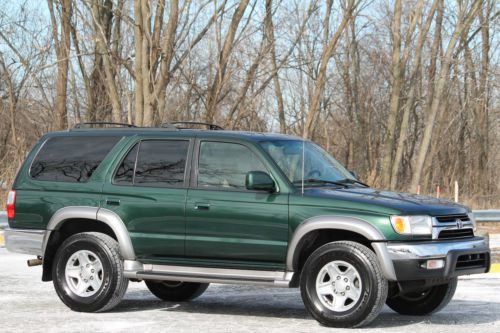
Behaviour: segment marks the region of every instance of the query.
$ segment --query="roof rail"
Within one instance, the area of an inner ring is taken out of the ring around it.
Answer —
[[[72,129],[92,128],[93,128],[94,125],[102,125],[104,128],[104,125],[111,125],[115,127],[121,127],[134,128],[138,126],[134,126],[136,125],[126,123],[110,122],[82,122],[74,125]]]
[[[175,122],[170,122],[161,124],[162,129],[163,128],[171,128],[173,127],[179,129],[187,129],[191,127],[179,126],[180,125],[197,125],[206,126],[208,130],[224,130],[224,128],[220,126],[215,124],[202,122],[188,121],[177,121]]]

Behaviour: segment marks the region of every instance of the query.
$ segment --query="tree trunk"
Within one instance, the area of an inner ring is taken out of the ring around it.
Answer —
[[[481,66],[479,78],[479,93],[476,113],[478,121],[478,133],[477,140],[478,164],[478,173],[477,182],[483,193],[489,193],[489,185],[487,173],[488,167],[488,150],[490,146],[489,137],[489,114],[488,116],[489,102],[488,75],[490,64],[489,58],[490,46],[490,32],[489,34],[490,24],[489,20],[493,4],[486,0],[483,7],[479,11],[479,17],[481,29],[481,39],[482,43],[481,56]]]
[[[72,0],[47,0],[51,19],[52,29],[52,35],[56,49],[57,65],[56,98],[55,103],[56,129],[61,130],[67,129],[68,125],[67,114],[67,88],[69,64],[70,42],[71,25],[72,5]],[[60,17],[60,37],[59,34],[59,26],[56,19],[56,12],[58,12]],[[54,7],[55,2],[60,5],[60,11],[56,11]]]
[[[102,56],[102,60],[104,72],[104,84],[107,94],[112,106],[111,119],[112,122],[122,122],[122,113],[121,104],[116,81],[115,76],[116,71],[113,66],[111,55],[110,42],[112,18],[113,14],[113,2],[106,2],[102,7],[98,1],[99,0],[94,0],[92,4],[92,12],[96,42],[96,51]]]
[[[231,22],[225,37],[223,46],[220,52],[217,70],[214,78],[208,90],[207,95],[205,118],[205,122],[213,122],[217,105],[219,99],[220,91],[224,82],[228,63],[229,63],[229,58],[234,47],[234,43],[237,30],[246,8],[248,4],[249,0],[241,0],[233,15]]]
[[[392,83],[389,113],[387,121],[387,129],[383,152],[382,151],[383,157],[381,164],[381,186],[386,187],[390,186],[391,168],[393,161],[393,149],[397,124],[396,124],[399,108],[399,103],[402,86],[402,82],[401,69],[402,65],[401,56],[401,21],[402,7],[401,0],[396,0],[394,8],[394,16],[392,28],[392,50],[391,73]]]
[[[355,7],[355,0],[349,0],[346,8],[344,11],[343,17],[341,22],[335,33],[328,43],[322,54],[318,73],[318,77],[315,83],[309,111],[307,115],[306,122],[303,131],[303,138],[311,138],[313,130],[319,109],[320,103],[327,77],[327,69],[328,63],[332,56],[341,35],[352,17]]]
[[[271,54],[271,64],[273,73],[272,77],[277,104],[277,111],[279,120],[280,128],[280,133],[286,134],[287,130],[285,113],[284,108],[284,104],[282,91],[278,73],[277,59],[275,43],[274,28],[272,17],[272,0],[266,0],[266,10],[265,29],[270,50]]]
[[[156,119],[160,118],[158,112],[166,113],[166,93],[165,91],[167,86],[170,81],[171,73],[171,66],[175,51],[175,44],[174,46],[179,13],[178,4],[178,0],[170,0],[170,8],[169,19],[166,30],[162,50],[162,55],[160,63],[160,74],[154,89],[154,97],[157,101]]]
[[[142,43],[144,27],[143,28],[142,21],[141,0],[134,0],[134,20],[135,18],[134,30],[135,44],[134,42],[135,50],[135,88],[134,86],[135,94],[135,124],[138,126],[143,126],[144,105],[143,86],[143,60]]]
[[[426,123],[422,140],[418,153],[411,184],[412,189],[416,188],[420,181],[422,175],[422,171],[431,142],[432,137],[433,135],[434,123],[439,110],[442,97],[443,96],[447,85],[452,57],[458,40],[463,31],[468,29],[482,2],[478,1],[473,4],[471,11],[467,12],[467,8],[462,8],[460,12],[459,22],[457,24],[450,39],[445,53],[443,57],[441,69],[438,79],[436,83],[435,91],[429,112],[426,116]]]
[[[88,121],[96,121],[96,108],[94,96],[94,91],[91,80],[86,70],[81,50],[80,51],[78,36],[75,28],[72,25],[72,38],[75,49],[77,55],[78,63],[82,78],[85,88],[87,107],[87,113],[86,117]],[[80,117],[79,121],[81,122],[82,118]]]
[[[428,16],[423,27],[421,27],[418,37],[416,48],[414,48],[415,52],[413,63],[410,73],[409,78],[412,83],[410,89],[404,109],[400,127],[400,131],[393,162],[390,180],[390,188],[395,189],[398,183],[398,176],[403,154],[403,152],[406,142],[408,133],[408,129],[411,111],[415,108],[416,94],[417,87],[418,85],[417,80],[421,67],[421,60],[422,50],[427,37],[428,32],[432,23],[434,15],[440,0],[434,0],[434,1],[429,11]]]
[[[159,110],[164,111],[165,105],[165,89],[170,80],[171,66],[175,51],[174,46],[179,13],[178,6],[178,0],[173,0],[169,2],[170,6],[169,21],[163,39],[163,43],[161,43],[161,31],[163,27],[164,0],[159,0],[153,15],[150,2],[144,1],[136,0],[134,8],[135,12],[135,48],[136,52],[135,71],[136,82],[135,87],[136,123],[141,126],[154,126],[160,120]],[[152,16],[155,18],[153,27],[151,28]]]
[[[73,68],[73,66],[70,67],[71,71],[71,79],[70,81],[71,87],[73,94],[73,101],[74,113],[77,124],[82,122],[80,107],[80,103],[79,101],[80,99],[78,95],[76,81],[75,72]]]

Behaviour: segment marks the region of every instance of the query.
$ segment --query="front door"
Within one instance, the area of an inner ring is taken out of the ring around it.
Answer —
[[[224,266],[263,268],[283,268],[285,260],[288,237],[288,194],[248,191],[245,186],[245,176],[250,171],[263,171],[272,174],[255,147],[239,143],[218,141],[202,141],[195,145],[193,183],[188,192],[186,207],[186,257],[193,259],[206,260]]]
[[[185,229],[185,203],[187,192],[187,180],[189,172],[186,168],[190,143],[190,139],[179,139],[145,139],[138,142],[129,150],[125,157],[118,165],[115,171],[111,182],[107,182],[103,189],[103,207],[112,210],[122,218],[130,234],[134,249],[139,259],[146,260],[161,260],[167,257],[182,257],[184,253]]]

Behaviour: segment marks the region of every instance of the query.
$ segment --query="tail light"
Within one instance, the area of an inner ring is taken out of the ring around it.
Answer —
[[[7,212],[7,218],[9,219],[13,219],[15,215],[15,205],[16,195],[16,191],[12,190],[8,193],[7,202],[7,206],[6,204]]]

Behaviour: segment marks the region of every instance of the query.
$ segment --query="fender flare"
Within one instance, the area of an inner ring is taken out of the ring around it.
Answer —
[[[70,206],[59,209],[52,217],[47,226],[47,231],[43,242],[42,253],[45,254],[46,248],[52,232],[58,230],[63,224],[67,220],[75,218],[94,220],[104,223],[110,227],[116,235],[122,257],[126,260],[135,260],[136,258],[131,239],[128,231],[125,225],[121,219],[116,213],[104,208],[85,206]]]
[[[287,252],[286,263],[286,267],[287,271],[295,271],[296,252],[300,243],[304,236],[313,231],[323,229],[333,229],[349,231],[356,233],[366,238],[371,242],[379,261],[383,273],[386,278],[390,280],[397,280],[392,262],[389,258],[385,245],[386,239],[379,229],[367,221],[359,218],[344,216],[316,216],[306,220],[297,227],[290,240]]]

